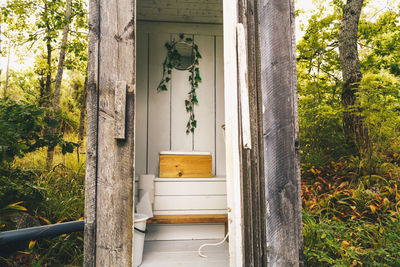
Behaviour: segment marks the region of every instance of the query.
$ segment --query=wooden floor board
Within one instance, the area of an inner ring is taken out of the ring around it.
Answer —
[[[202,249],[202,253],[209,257],[205,258],[201,258],[198,254],[198,249],[202,244],[209,243],[216,243],[220,241],[212,239],[210,240],[173,241],[149,241],[145,242],[143,260],[141,267],[160,267],[158,266],[169,267],[187,266],[194,267],[222,267],[229,266],[229,262],[228,243],[226,242],[220,246],[209,246]]]

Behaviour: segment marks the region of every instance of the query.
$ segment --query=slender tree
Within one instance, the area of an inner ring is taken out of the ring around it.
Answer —
[[[8,55],[7,59],[6,74],[5,85],[4,94],[4,98],[8,97],[7,96],[8,87],[9,83],[9,68],[10,62],[11,50],[11,46],[9,42],[8,49]]]
[[[355,145],[362,151],[368,147],[368,132],[360,115],[360,111],[354,108],[356,101],[362,76],[358,54],[358,28],[361,12],[363,5],[363,0],[347,0],[345,7],[344,5],[343,15],[340,27],[339,40],[339,55],[343,79],[343,83],[341,99],[344,110],[343,117],[343,124],[345,134],[349,143]]]
[[[64,17],[64,23],[60,53],[58,63],[57,74],[56,74],[54,91],[53,102],[53,112],[57,112],[59,110],[60,96],[63,72],[64,68],[64,64],[66,52],[66,45],[67,47],[69,29],[71,17],[72,4],[72,0],[67,0],[66,5],[66,9]],[[52,165],[54,154],[54,148],[49,146],[47,153],[47,165],[50,166]],[[52,129],[53,133],[54,133],[55,129]]]

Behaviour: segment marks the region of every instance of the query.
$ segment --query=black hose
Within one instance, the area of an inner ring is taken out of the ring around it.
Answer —
[[[148,232],[146,228],[146,230],[142,230],[135,227],[134,226],[135,231],[137,231],[141,233],[146,234]]]

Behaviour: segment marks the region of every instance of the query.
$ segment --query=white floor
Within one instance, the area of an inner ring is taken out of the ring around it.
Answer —
[[[198,249],[202,244],[209,243],[216,243],[221,240],[184,240],[180,241],[146,241],[144,247],[144,252],[142,264],[140,267],[215,267],[229,267],[229,260],[228,243],[226,242],[219,246],[208,246],[202,249],[202,253],[209,257],[203,258],[198,255]]]

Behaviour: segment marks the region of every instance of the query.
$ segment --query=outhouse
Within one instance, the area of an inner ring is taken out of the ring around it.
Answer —
[[[229,235],[221,261],[202,261],[204,266],[303,266],[302,254],[301,207],[294,26],[294,5],[292,0],[89,0],[89,42],[87,144],[85,199],[85,266],[134,266],[134,215],[136,205],[143,192],[142,184],[150,184],[149,197],[154,218],[150,219],[146,240],[160,247],[161,240],[178,255],[197,240],[217,240]]]

